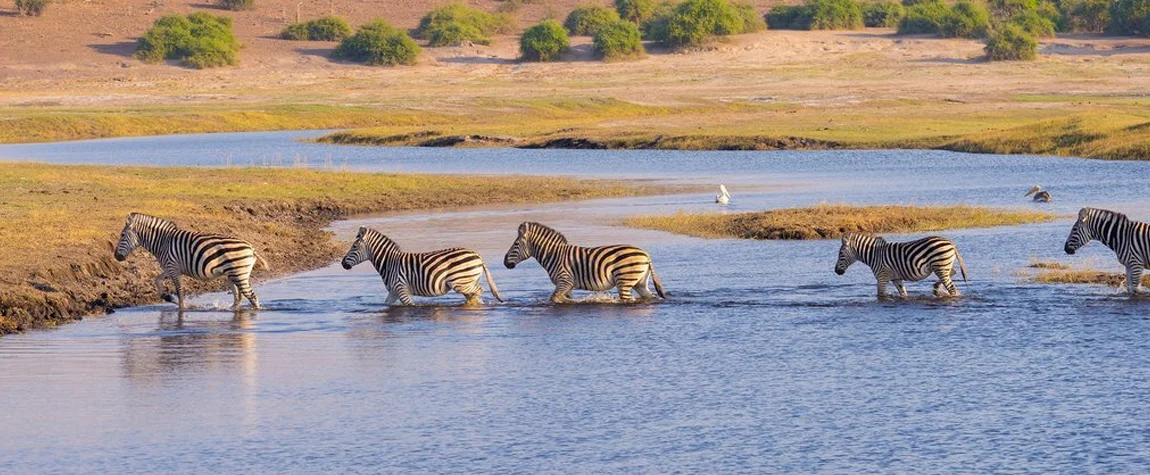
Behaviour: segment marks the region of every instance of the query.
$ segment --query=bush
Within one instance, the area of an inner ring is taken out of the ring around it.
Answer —
[[[1035,10],[1031,10],[1022,12],[1011,19],[1010,23],[1018,26],[1029,35],[1038,38],[1047,38],[1055,36],[1055,23],[1044,17]]]
[[[467,41],[478,44],[490,44],[492,35],[506,30],[511,22],[508,16],[488,13],[482,10],[459,3],[452,3],[432,10],[422,18],[416,30],[416,36],[429,41],[429,46],[435,47],[442,46],[455,46]]]
[[[41,16],[52,0],[15,0],[15,6],[19,13],[28,16]]]
[[[599,6],[591,6],[589,7],[581,7],[574,10],[567,16],[564,26],[571,35],[580,36],[594,36],[602,26],[620,20],[620,16],[613,10]]]
[[[671,18],[674,14],[675,10],[675,4],[665,2],[658,5],[649,18],[641,24],[640,28],[643,39],[661,41],[665,41],[667,34],[667,28]]]
[[[736,5],[724,0],[689,0],[676,6],[665,24],[653,29],[650,37],[675,47],[689,47],[703,44],[715,36],[723,36],[759,30],[765,27],[752,6],[740,4]]]
[[[170,15],[162,17],[155,22],[153,27],[138,40],[135,57],[147,63],[156,63],[166,59],[178,59],[185,65],[201,69],[236,64],[238,60],[237,56],[240,46],[234,35],[231,18],[200,12],[185,16],[179,15]]]
[[[523,59],[529,61],[551,61],[557,59],[569,46],[567,31],[556,20],[546,20],[525,30],[520,39],[520,51]]]
[[[644,52],[641,42],[641,35],[639,29],[634,23],[624,20],[618,20],[601,27],[595,35],[593,40],[593,44],[596,55],[605,60],[612,61],[637,58],[643,56]]]
[[[335,16],[327,16],[299,23],[291,24],[282,31],[280,37],[283,39],[299,41],[340,41],[353,33],[347,21]]]
[[[254,9],[254,0],[217,0],[217,5],[225,9],[235,11]]]
[[[932,0],[918,3],[907,8],[905,15],[898,25],[897,34],[913,34],[938,33],[941,22],[949,13],[950,7],[939,0]]]
[[[777,5],[772,7],[766,16],[766,20],[767,24],[770,29],[802,29],[802,25],[807,15],[803,6],[791,5]]]
[[[656,7],[654,0],[615,0],[615,5],[618,15],[623,19],[634,23],[640,25],[652,17],[655,11]]]
[[[1037,52],[1037,41],[1018,26],[1010,23],[1000,26],[990,33],[985,49],[988,59],[993,61],[1014,60],[1032,60],[1036,58]]]
[[[1150,36],[1150,0],[1115,0],[1110,6],[1110,23],[1107,30],[1116,33],[1143,36]]]
[[[1062,0],[1059,4],[1060,12],[1063,18],[1062,27],[1063,31],[1078,32],[1103,32],[1110,21],[1109,0]]]
[[[1030,11],[1038,8],[1038,0],[989,0],[989,6],[996,19],[1007,20],[1025,11]]]
[[[362,26],[354,35],[344,39],[333,53],[335,57],[364,63],[368,65],[413,65],[417,63],[418,57],[421,53],[421,49],[407,33],[394,28],[383,20],[378,19]]]
[[[864,26],[860,6],[852,0],[808,0],[805,6],[808,17],[806,29],[817,30],[858,29]]]
[[[740,33],[750,33],[760,31],[768,28],[763,18],[751,3],[736,2],[731,5],[737,16],[742,21],[742,27]]]
[[[861,4],[860,7],[862,13],[864,26],[869,27],[881,27],[892,28],[898,25],[905,12],[905,9],[902,4],[887,0],[880,2],[869,2]]]
[[[945,38],[982,38],[986,36],[990,25],[990,16],[988,11],[983,5],[973,3],[967,0],[961,0],[952,6],[947,14],[942,17],[938,25],[939,34]]]

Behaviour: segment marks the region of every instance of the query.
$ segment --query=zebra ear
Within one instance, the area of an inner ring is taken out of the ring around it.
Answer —
[[[518,229],[518,235],[522,235],[526,232],[527,226],[528,223],[524,222],[525,223],[521,223]]]
[[[357,238],[360,238],[364,236],[367,230],[367,226],[360,226],[360,227],[357,234]]]

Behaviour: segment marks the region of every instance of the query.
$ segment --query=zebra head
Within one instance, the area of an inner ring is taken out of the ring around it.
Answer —
[[[524,222],[518,227],[518,236],[506,254],[504,260],[505,267],[512,270],[517,264],[526,260],[532,257],[528,243],[530,228],[529,223]]]
[[[1073,255],[1078,249],[1087,244],[1094,239],[1093,235],[1094,221],[1096,213],[1094,209],[1090,208],[1082,208],[1078,214],[1078,218],[1073,226],[1067,239],[1064,245],[1064,251],[1068,254]]]
[[[342,261],[342,265],[344,269],[349,270],[353,267],[363,262],[369,258],[364,240],[365,235],[367,231],[366,227],[361,226],[355,240],[348,251],[345,255]]]
[[[854,235],[846,231],[843,235],[837,261],[834,270],[837,275],[844,275],[846,271],[853,263],[857,261],[857,251],[854,242]]]
[[[120,239],[115,249],[114,256],[117,261],[124,261],[140,244],[140,239],[138,233],[133,229],[133,225],[137,216],[137,213],[131,213],[127,219],[126,223],[121,233]]]

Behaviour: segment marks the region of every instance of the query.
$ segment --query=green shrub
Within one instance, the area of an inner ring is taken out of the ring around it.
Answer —
[[[433,47],[444,46],[455,46],[467,41],[479,44],[490,44],[492,35],[505,31],[512,24],[509,16],[488,13],[482,10],[459,3],[451,3],[432,10],[422,18],[416,30],[416,37],[430,41],[428,45]]]
[[[592,36],[604,25],[620,20],[620,17],[616,11],[605,7],[597,6],[575,8],[567,17],[564,26],[571,35],[580,36]]]
[[[993,61],[1016,60],[1034,60],[1037,55],[1037,41],[1018,26],[1010,23],[999,26],[990,33],[985,49],[988,59]]]
[[[162,17],[155,22],[153,27],[138,40],[135,57],[145,62],[154,63],[167,59],[178,59],[185,65],[197,68],[203,68],[233,65],[238,62],[237,54],[240,48],[232,30],[232,20],[227,17],[198,12],[186,16],[178,15],[170,15]]]
[[[927,3],[935,3],[940,0],[902,0],[902,5],[908,8],[917,5]]]
[[[735,2],[731,4],[734,9],[737,16],[742,21],[742,27],[740,33],[750,33],[765,30],[767,26],[763,18],[755,8],[753,4],[740,2]]]
[[[615,0],[615,7],[619,16],[623,19],[634,23],[640,25],[652,17],[656,8],[655,0]]]
[[[819,30],[858,29],[864,26],[861,10],[858,4],[851,0],[808,0],[804,7],[808,16],[806,29]]]
[[[701,45],[716,36],[730,35],[759,30],[765,27],[752,6],[740,4],[736,5],[724,0],[689,0],[674,7],[674,11],[667,20],[665,26],[652,28],[650,37],[674,47],[688,47]]]
[[[1044,17],[1034,10],[1029,10],[1021,13],[1012,18],[1010,23],[1018,26],[1029,35],[1038,38],[1047,38],[1055,36],[1055,23]]]
[[[1109,0],[1063,0],[1058,4],[1062,18],[1062,30],[1073,32],[1103,32],[1110,21]]]
[[[217,5],[225,9],[235,11],[254,9],[254,0],[217,0]]]
[[[930,0],[921,2],[907,8],[906,13],[898,25],[897,34],[915,34],[938,33],[942,21],[949,13],[950,7],[940,0]]]
[[[802,25],[807,22],[805,20],[808,16],[803,6],[793,5],[777,5],[772,7],[766,16],[766,21],[770,29],[802,29]]]
[[[952,6],[947,14],[942,17],[938,25],[939,34],[945,38],[981,38],[985,37],[990,26],[990,16],[988,10],[983,5],[973,3],[967,0],[960,0]]]
[[[340,41],[353,33],[347,21],[341,18],[333,16],[327,16],[303,22],[291,24],[282,31],[280,37],[284,39],[298,41]]]
[[[546,20],[525,30],[520,39],[520,50],[522,59],[529,61],[551,61],[557,59],[570,46],[567,33],[563,26],[554,20]]]
[[[991,11],[996,19],[1007,20],[1025,11],[1030,11],[1038,8],[1038,0],[989,0],[989,7]]]
[[[665,41],[667,34],[667,29],[671,18],[674,14],[675,10],[675,5],[669,2],[665,2],[658,5],[649,18],[640,25],[640,29],[642,34],[643,39],[661,41]]]
[[[1110,6],[1110,22],[1108,30],[1115,33],[1142,36],[1150,36],[1150,0],[1115,0]]]
[[[862,13],[864,26],[869,27],[882,27],[891,28],[896,27],[906,11],[902,4],[887,0],[889,1],[861,3],[860,8]]]
[[[364,63],[368,65],[386,65],[391,66],[416,64],[422,50],[406,32],[396,29],[383,20],[377,19],[360,27],[355,34],[344,39],[333,53],[333,57]]]
[[[41,16],[51,2],[51,0],[15,0],[15,4],[17,11],[21,14],[28,16]]]
[[[638,27],[634,23],[624,20],[620,20],[602,26],[594,36],[593,44],[596,55],[604,60],[611,61],[630,59],[642,57],[644,53],[641,41],[641,34]]]

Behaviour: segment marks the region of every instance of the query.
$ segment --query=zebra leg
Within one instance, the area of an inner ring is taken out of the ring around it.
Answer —
[[[400,284],[391,292],[403,305],[410,306],[414,306],[414,302],[406,285]]]
[[[471,286],[460,284],[456,284],[452,285],[453,290],[465,296],[466,299],[465,306],[474,306],[483,304],[481,297],[482,289],[477,282],[471,282]]]
[[[1128,295],[1133,296],[1138,295],[1141,284],[1141,278],[1143,271],[1143,267],[1139,265],[1129,265],[1127,269],[1126,283]]]
[[[886,287],[887,281],[882,278],[878,278],[876,287],[877,294],[877,298],[881,300],[886,298]]]
[[[951,275],[952,268],[939,268],[934,272],[939,279],[939,281],[951,297],[957,297],[961,295],[950,277]]]
[[[653,297],[653,294],[650,290],[648,286],[650,277],[650,273],[648,272],[639,280],[633,288],[639,295],[643,299],[649,299]]]
[[[901,298],[908,298],[908,293],[902,280],[892,280]]]
[[[239,294],[248,299],[251,304],[253,309],[258,309],[262,307],[259,300],[250,284],[250,280],[243,276],[238,276],[232,279],[233,284],[239,290]],[[237,296],[235,300],[235,308],[238,308],[240,303],[240,298]]]
[[[237,310],[242,302],[243,295],[239,288],[233,280],[231,284],[233,296],[233,302],[232,309]]]
[[[625,283],[620,283],[617,287],[618,292],[620,301],[625,303],[634,302],[635,300],[631,293],[632,287]]]
[[[181,310],[185,308],[184,303],[184,296],[182,290],[181,282],[181,278],[179,274],[176,274],[171,280],[173,284],[177,300],[177,304],[179,309]]]
[[[166,273],[161,273],[154,278],[154,284],[157,292],[160,298],[164,301],[171,302],[171,296],[165,292],[163,283],[167,278]]]
[[[552,303],[563,303],[570,300],[574,289],[574,283],[570,275],[565,272],[559,276],[556,283],[556,288],[550,299]]]
[[[389,291],[385,301],[385,305],[390,306],[394,304],[398,299],[398,297],[397,293]]]

